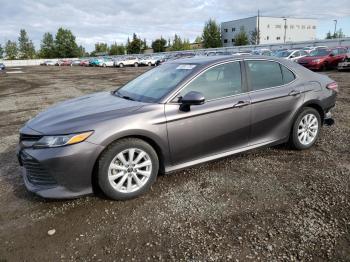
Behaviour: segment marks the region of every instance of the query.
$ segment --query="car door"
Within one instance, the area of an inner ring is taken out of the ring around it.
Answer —
[[[251,131],[249,140],[251,145],[265,144],[274,141],[280,140],[288,137],[293,117],[295,113],[303,102],[304,93],[304,84],[296,78],[296,75],[288,68],[275,61],[261,60],[246,60],[245,62],[250,93],[251,100],[252,116]]]
[[[251,109],[250,106],[250,99],[247,93],[245,82],[241,72],[241,63],[236,61],[216,65],[207,69],[192,80],[180,91],[170,103],[165,104],[165,113],[167,122],[168,138],[173,165],[179,164],[209,156],[219,153],[248,146],[248,141]],[[189,112],[183,112],[179,110],[179,106],[178,99],[191,91],[201,92],[207,100],[204,104],[192,106]]]

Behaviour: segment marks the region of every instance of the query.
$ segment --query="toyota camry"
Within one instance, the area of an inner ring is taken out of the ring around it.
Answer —
[[[286,143],[298,150],[308,149],[316,143],[323,124],[334,124],[330,111],[335,105],[338,84],[327,76],[315,73],[294,62],[274,57],[250,56],[223,56],[201,57],[173,60],[151,70],[111,92],[101,92],[87,95],[60,103],[39,114],[20,129],[20,139],[17,153],[25,184],[28,190],[47,198],[72,198],[92,193],[94,188],[100,188],[109,198],[120,200],[134,198],[146,192],[156,180],[158,174],[171,172],[208,161],[228,156],[240,152],[260,147]]]

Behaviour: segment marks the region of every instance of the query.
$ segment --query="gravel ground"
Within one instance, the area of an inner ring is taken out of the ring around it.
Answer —
[[[15,148],[18,138],[18,130],[24,122],[52,104],[65,99],[101,90],[111,90],[149,68],[130,68],[116,69],[68,67],[26,67],[18,70],[23,73],[10,73],[17,70],[8,70],[7,74],[0,74],[0,244],[0,261],[103,261],[107,260],[124,261],[166,260],[207,261],[227,260],[238,261],[350,261],[350,72],[325,72],[339,83],[341,89],[336,108],[332,111],[337,122],[335,126],[323,128],[319,141],[310,151],[293,151],[280,146],[255,150],[218,160],[166,176],[160,176],[150,192],[140,198],[124,202],[113,202],[101,196],[90,196],[68,201],[50,201],[42,199],[26,191],[21,178],[15,154]]]

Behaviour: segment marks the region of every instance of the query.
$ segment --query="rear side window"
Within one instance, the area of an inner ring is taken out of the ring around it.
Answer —
[[[283,80],[284,84],[286,84],[291,82],[295,79],[295,75],[287,68],[285,66],[281,65],[282,72],[283,76]]]
[[[281,69],[279,63],[271,61],[246,61],[249,78],[252,90],[254,91],[267,88],[283,85],[284,84]]]
[[[190,91],[194,91],[201,92],[204,96],[206,100],[209,100],[221,98],[242,93],[241,73],[240,66],[239,62],[231,62],[227,63],[213,67],[204,72],[187,85],[180,93],[178,97],[183,96]]]

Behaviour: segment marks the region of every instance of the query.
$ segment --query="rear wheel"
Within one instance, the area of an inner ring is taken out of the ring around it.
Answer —
[[[136,63],[138,62],[134,63],[134,67],[138,67],[138,63]]]
[[[119,65],[120,68],[124,67],[124,65],[125,64],[121,63]]]
[[[117,200],[124,200],[134,198],[148,191],[152,184],[155,182],[159,167],[158,157],[153,147],[141,139],[131,138],[120,140],[111,145],[102,155],[99,160],[98,179],[99,186],[106,195],[111,198]]]
[[[148,66],[152,66],[152,63],[150,62],[149,61]]]
[[[317,140],[320,132],[321,124],[321,118],[319,112],[313,108],[307,107],[302,110],[302,111],[294,122],[293,127],[292,134],[290,138],[290,143],[293,148],[300,150],[311,148]]]

